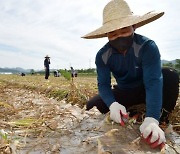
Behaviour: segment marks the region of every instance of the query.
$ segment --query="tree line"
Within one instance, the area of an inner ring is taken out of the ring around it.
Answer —
[[[169,63],[165,63],[164,62],[163,67],[170,67],[176,69],[174,70],[178,70],[177,71],[180,76],[180,59],[176,59],[176,61],[175,59],[176,63],[168,62]]]

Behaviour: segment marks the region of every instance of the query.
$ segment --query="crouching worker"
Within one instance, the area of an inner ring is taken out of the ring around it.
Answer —
[[[168,115],[174,108],[178,95],[178,91],[179,77],[176,71],[168,68],[162,69],[161,64],[159,49],[154,41],[144,36],[135,33],[135,29],[145,25],[163,16],[164,12],[150,12],[141,16],[134,15],[130,9],[126,1],[122,0],[111,0],[105,7],[103,13],[103,25],[96,30],[82,37],[85,39],[92,39],[104,37],[108,37],[108,42],[99,50],[96,56],[97,77],[99,94],[87,102],[87,110],[89,110],[93,107],[96,106],[99,111],[104,114],[110,111],[110,118],[117,123],[124,125],[123,119],[128,118],[127,109],[131,106],[144,103],[146,106],[146,116],[143,122],[140,126],[140,131],[143,137],[152,148],[161,147],[166,141],[164,132],[159,126],[160,119],[167,121]],[[116,79],[117,85],[111,88],[111,72],[115,79]],[[162,109],[163,113],[161,114]]]

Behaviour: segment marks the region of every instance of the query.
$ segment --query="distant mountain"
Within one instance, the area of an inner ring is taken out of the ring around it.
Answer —
[[[176,60],[170,60],[172,61],[165,60],[161,60],[161,64],[163,64],[161,65],[169,63],[176,64]]]
[[[4,72],[4,73],[8,72],[15,73],[21,73],[21,72],[25,73],[29,73],[30,71],[30,69],[24,69],[19,67],[15,68],[9,68],[5,67],[7,68],[0,68],[0,72]]]

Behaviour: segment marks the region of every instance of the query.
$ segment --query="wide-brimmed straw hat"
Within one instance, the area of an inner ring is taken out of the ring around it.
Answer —
[[[47,54],[45,57],[46,58],[50,58]]]
[[[112,0],[104,7],[103,14],[103,25],[99,28],[83,36],[82,38],[91,39],[97,38],[106,37],[108,32],[111,32],[115,30],[130,26],[135,25],[136,28],[140,27],[153,21],[161,17],[164,13],[165,12],[158,12],[152,11],[147,13],[143,15],[134,15],[130,8],[125,0]]]

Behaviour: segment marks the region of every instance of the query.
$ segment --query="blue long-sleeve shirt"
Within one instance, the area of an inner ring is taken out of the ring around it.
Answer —
[[[113,95],[111,88],[111,72],[115,78],[119,88],[122,89],[129,89],[143,85],[144,85],[146,93],[146,117],[153,117],[159,121],[162,104],[162,84],[163,84],[162,80],[160,55],[159,50],[154,41],[151,40],[143,36],[139,35],[135,33],[132,47],[127,51],[125,55],[119,53],[108,43],[102,48],[99,51],[96,56],[96,62],[97,70],[98,78],[97,76],[99,94],[108,107],[114,102],[116,101]]]

